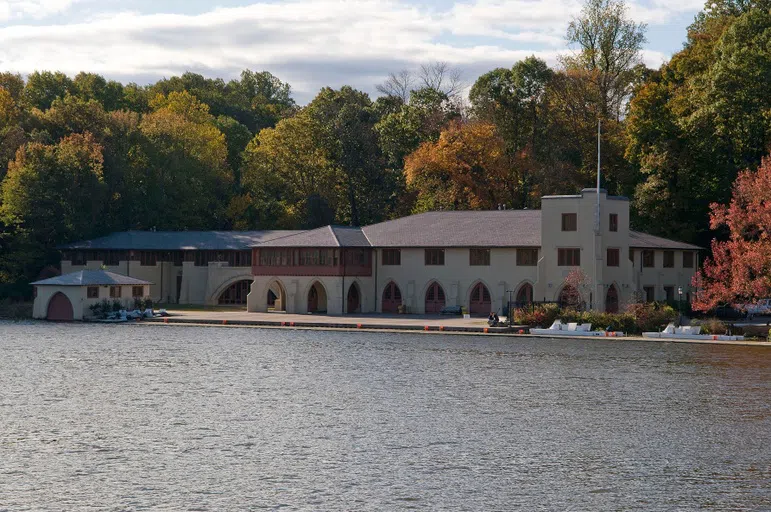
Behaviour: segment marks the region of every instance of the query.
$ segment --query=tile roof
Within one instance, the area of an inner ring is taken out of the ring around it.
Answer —
[[[489,210],[484,211],[438,211],[419,214],[358,228],[346,226],[326,226],[310,230],[242,231],[189,231],[159,232],[129,231],[116,233],[97,239],[62,245],[58,249],[105,250],[245,250],[251,247],[489,247],[541,247],[541,210]],[[630,246],[638,248],[702,250],[697,246],[630,230]]]
[[[150,282],[103,270],[83,270],[31,283],[33,285],[72,286],[89,286],[112,285],[150,285]]]
[[[640,232],[630,230],[630,247],[637,248],[663,249],[684,250],[704,250],[701,247],[686,243],[655,236]]]
[[[303,232],[301,231],[277,230],[275,231],[129,231],[113,233],[104,237],[62,245],[58,249],[107,250],[245,250],[262,241]]]
[[[423,213],[364,227],[363,231],[372,246],[379,247],[539,247],[541,243],[541,210],[488,210],[486,211],[439,211]]]
[[[368,240],[364,235],[361,228],[356,227],[338,226],[326,226],[273,239],[255,245],[258,247],[370,247]]]

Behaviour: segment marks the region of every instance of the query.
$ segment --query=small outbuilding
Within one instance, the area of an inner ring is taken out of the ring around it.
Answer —
[[[33,317],[37,319],[47,319],[53,321],[65,321],[82,320],[89,315],[91,305],[106,301],[112,303],[119,302],[128,309],[133,309],[134,300],[149,297],[150,282],[103,270],[83,270],[31,283],[34,291]]]

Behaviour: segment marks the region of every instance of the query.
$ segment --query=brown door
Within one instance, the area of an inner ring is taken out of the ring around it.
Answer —
[[[315,285],[310,289],[308,296],[308,312],[314,312],[318,311],[318,301],[319,303],[318,291]]]
[[[425,312],[428,314],[433,314],[440,313],[445,304],[445,294],[443,288],[437,283],[433,281],[426,292],[425,305]]]
[[[47,319],[53,321],[73,321],[74,317],[73,307],[67,296],[60,292],[57,292],[49,302],[47,314]]]
[[[348,291],[347,302],[347,310],[346,310],[349,314],[358,312],[360,308],[360,299],[358,287],[354,284],[352,284]]]
[[[402,303],[402,296],[399,287],[393,282],[389,282],[383,293],[382,304],[382,311],[385,313],[398,313],[398,308]]]
[[[487,316],[491,311],[491,297],[489,291],[484,284],[478,283],[472,290],[470,298],[469,313],[476,316]]]

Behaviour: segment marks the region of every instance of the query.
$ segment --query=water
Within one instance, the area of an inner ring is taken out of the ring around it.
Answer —
[[[771,351],[762,348],[600,341],[552,341],[487,337],[153,326],[109,326],[0,323],[0,510],[470,510],[771,510]]]

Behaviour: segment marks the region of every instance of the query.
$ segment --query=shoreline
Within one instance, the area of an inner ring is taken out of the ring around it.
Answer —
[[[740,341],[694,340],[663,338],[645,338],[635,335],[621,337],[601,336],[595,337],[562,335],[558,336],[529,334],[516,332],[521,328],[495,327],[473,327],[428,325],[424,327],[409,325],[355,324],[348,323],[267,321],[229,320],[182,319],[171,317],[144,319],[132,325],[161,326],[216,327],[223,328],[246,328],[321,331],[386,333],[412,333],[485,336],[516,338],[532,338],[548,340],[597,341],[630,341],[652,343],[678,343],[706,345],[767,347],[771,349],[771,342],[746,340]]]

